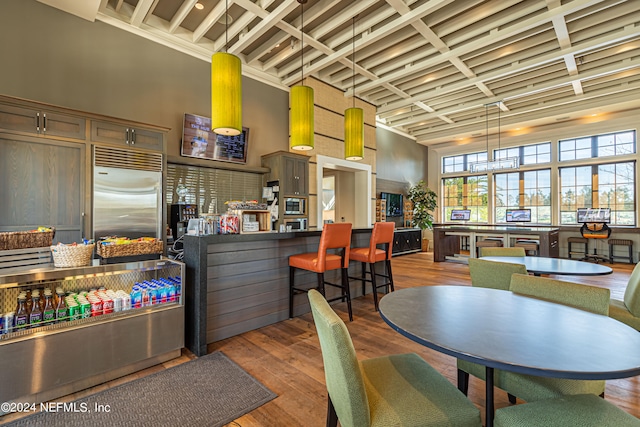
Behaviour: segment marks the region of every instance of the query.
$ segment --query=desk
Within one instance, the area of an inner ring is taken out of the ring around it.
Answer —
[[[612,273],[612,269],[607,266],[574,260],[561,259],[557,258],[535,257],[526,256],[524,257],[501,257],[482,257],[483,260],[522,264],[526,266],[528,272],[538,276],[542,274],[563,275],[589,276],[596,275],[606,275]]]
[[[624,378],[640,374],[640,334],[634,329],[611,318],[566,306],[515,294],[509,291],[463,286],[426,286],[400,290],[387,294],[380,301],[379,308],[382,319],[399,333],[416,342],[445,354],[486,366],[486,427],[493,426],[493,370],[497,368],[518,373],[547,377],[589,380]]]
[[[502,239],[504,247],[508,247],[519,238],[535,239],[539,241],[539,256],[554,257],[559,257],[559,228],[549,227],[526,227],[486,226],[440,225],[433,228],[433,239],[434,261],[438,262],[450,259],[460,253],[460,237],[469,237],[470,247],[470,256],[475,257],[477,240],[489,237]]]

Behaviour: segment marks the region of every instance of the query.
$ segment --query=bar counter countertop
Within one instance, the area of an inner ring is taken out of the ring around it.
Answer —
[[[288,319],[289,279],[288,256],[294,254],[317,251],[322,230],[309,230],[283,233],[275,232],[196,236],[184,235],[184,261],[186,265],[185,295],[186,327],[186,346],[198,356],[206,354],[207,344],[284,320]],[[352,232],[352,247],[368,246],[372,228],[355,228]],[[317,282],[315,274],[299,271],[296,275],[296,283],[315,288]],[[295,315],[310,311],[309,305],[304,298],[296,298]],[[326,280],[332,282],[340,280],[336,270],[326,273]],[[351,264],[350,276],[359,276],[361,272],[360,264]],[[352,286],[352,296],[357,297],[361,291],[361,286]],[[327,292],[330,296],[334,290],[327,288]]]

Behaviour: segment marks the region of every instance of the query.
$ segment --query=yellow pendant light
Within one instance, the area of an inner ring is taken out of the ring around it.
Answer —
[[[345,110],[344,119],[344,137],[345,159],[355,161],[364,159],[364,118],[363,109],[355,107],[355,98],[356,96],[355,87],[355,16],[353,19],[353,53],[352,57],[353,71],[352,81],[353,87],[353,107]]]
[[[292,87],[290,93],[290,148],[294,150],[305,151],[314,149],[314,93],[313,88],[303,85],[304,79],[303,73],[304,61],[303,49],[304,21],[304,5],[308,0],[297,0],[301,5],[302,12],[301,15],[301,79],[300,84]]]
[[[345,130],[345,160],[362,160],[364,156],[364,120],[363,109],[353,107],[345,110],[344,122]]]
[[[228,36],[227,32],[228,28],[228,2],[227,0],[225,15],[225,52],[217,52],[212,55],[211,68],[211,127],[214,133],[225,135],[239,135],[242,131],[242,85],[241,62],[237,56],[227,53],[228,47]]]

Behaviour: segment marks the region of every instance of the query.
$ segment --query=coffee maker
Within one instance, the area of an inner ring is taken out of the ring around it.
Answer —
[[[170,211],[170,225],[174,238],[177,239],[186,233],[188,223],[190,219],[198,219],[198,209],[197,205],[187,204],[172,204]]]

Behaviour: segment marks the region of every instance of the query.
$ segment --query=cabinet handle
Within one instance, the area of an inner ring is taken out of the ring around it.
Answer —
[[[135,143],[135,129],[131,129],[131,145],[134,145]]]
[[[36,129],[38,133],[40,130],[39,124],[40,122],[40,113],[38,112],[36,116]]]
[[[129,128],[127,128],[126,131],[126,139],[125,141],[128,146],[129,144]]]
[[[46,133],[46,122],[47,118],[46,117],[46,113],[43,113],[43,133]]]

